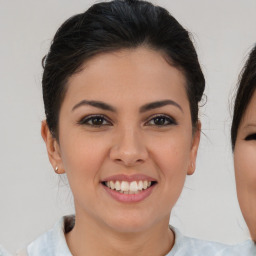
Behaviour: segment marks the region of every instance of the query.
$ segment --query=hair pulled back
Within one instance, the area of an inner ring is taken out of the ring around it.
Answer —
[[[67,89],[67,82],[71,75],[79,71],[84,62],[96,55],[101,53],[144,46],[161,51],[166,57],[170,64],[180,69],[186,77],[186,90],[190,105],[192,123],[194,128],[198,120],[198,103],[201,99],[205,86],[205,80],[199,64],[196,52],[188,33],[167,10],[161,7],[155,6],[149,2],[136,0],[114,0],[114,1],[98,3],[94,5],[85,12],[72,17],[63,23],[54,36],[49,52],[43,60],[43,65],[44,69],[42,81],[44,104],[47,124],[53,136],[58,138],[58,120],[60,108]]]
[[[251,52],[247,61],[244,67],[241,72],[240,76],[240,80],[238,84],[238,88],[235,100],[233,113],[233,117],[231,129],[231,136],[232,150],[234,150],[237,137],[238,129],[247,108],[251,100],[253,94],[256,88],[256,45],[255,45]]]

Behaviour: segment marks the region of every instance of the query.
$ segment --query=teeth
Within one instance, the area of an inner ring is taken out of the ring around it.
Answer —
[[[151,186],[152,182],[150,181],[145,181],[139,180],[141,181],[134,181],[130,182],[126,181],[109,181],[105,182],[105,185],[111,189],[114,190],[121,192],[119,193],[130,194],[136,194],[143,190],[144,190]]]
[[[143,181],[139,181],[138,186],[138,190],[142,190],[143,188]]]
[[[148,187],[148,183],[149,182],[145,181],[143,183],[143,189],[146,189]]]
[[[121,190],[125,192],[128,192],[129,190],[129,183],[126,181],[122,181],[121,184]]]
[[[120,189],[121,191],[121,186],[119,181],[116,181],[115,184],[115,190],[119,191]]]
[[[116,188],[115,187],[115,183],[112,181],[108,182],[110,183],[110,186],[106,185],[112,189]]]
[[[138,190],[138,186],[136,181],[134,181],[130,183],[129,190],[134,192]]]

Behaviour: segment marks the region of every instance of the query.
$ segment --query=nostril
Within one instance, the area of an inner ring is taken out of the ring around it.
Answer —
[[[128,158],[130,159],[126,158],[122,159],[123,158],[117,158],[113,160],[115,161],[115,162],[119,164],[122,164],[126,166],[133,166],[139,164],[141,164],[145,161],[142,159],[134,159]]]
[[[132,147],[131,146],[129,147],[126,145],[122,145],[122,147],[114,146],[111,148],[109,157],[110,157],[111,160],[117,163],[126,165],[127,166],[132,166],[137,164],[141,164],[145,161],[148,156],[147,150],[145,148],[141,148],[135,147],[136,145]]]

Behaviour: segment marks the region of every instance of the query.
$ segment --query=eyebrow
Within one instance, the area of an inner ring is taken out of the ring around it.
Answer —
[[[183,110],[181,106],[179,104],[172,100],[161,100],[163,101],[158,101],[150,103],[149,103],[145,105],[140,108],[140,113],[141,113],[154,109],[166,106],[166,105],[170,105],[174,106],[178,108],[183,112]]]
[[[183,110],[181,106],[179,104],[172,100],[161,100],[163,101],[158,101],[146,104],[141,107],[140,106],[139,112],[142,113],[143,113],[150,110],[166,106],[167,105],[171,105],[176,107],[182,111],[183,113]],[[79,107],[82,106],[87,105],[91,106],[105,110],[113,112],[117,112],[115,107],[112,106],[106,103],[99,101],[94,101],[82,100],[73,107],[72,110],[73,111]]]
[[[73,111],[79,107],[82,106],[87,105],[91,106],[105,110],[107,110],[112,112],[116,112],[116,109],[110,105],[100,101],[93,101],[83,100],[81,101],[72,108],[72,112]]]

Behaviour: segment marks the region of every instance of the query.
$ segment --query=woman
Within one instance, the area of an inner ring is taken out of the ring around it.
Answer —
[[[175,228],[169,227],[170,213],[182,190],[186,175],[192,175],[195,169],[197,150],[199,145],[201,124],[198,118],[198,105],[204,91],[205,83],[196,52],[187,32],[166,10],[144,1],[115,1],[95,4],[88,11],[70,18],[57,31],[48,54],[44,60],[44,71],[42,81],[46,120],[42,122],[41,132],[47,148],[50,162],[57,174],[66,173],[74,198],[76,216],[65,217],[51,230],[30,244],[27,249],[28,255],[189,255],[215,255],[224,249],[223,245],[184,237]]]
[[[240,81],[235,101],[232,126],[231,129],[231,135],[232,147],[234,154],[234,163],[238,200],[244,217],[249,229],[253,241],[256,242],[256,174],[255,170],[256,136],[256,95],[255,91],[256,87],[256,45],[251,52],[242,72]],[[253,249],[256,256],[256,246],[250,243]]]

